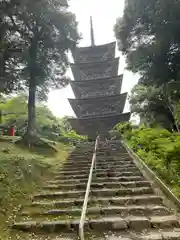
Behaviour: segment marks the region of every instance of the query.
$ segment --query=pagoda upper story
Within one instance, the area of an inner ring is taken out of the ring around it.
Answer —
[[[93,79],[90,81],[71,81],[71,86],[75,95],[75,97],[80,99],[87,98],[96,98],[97,96],[101,97],[117,95],[120,94],[121,90],[123,75],[119,75],[121,76],[109,77],[107,78]]]
[[[76,48],[72,54],[75,63],[70,65],[74,76],[74,81],[71,81],[72,89],[75,95],[76,99],[68,99],[77,117],[78,118],[70,119],[72,126],[76,129],[78,133],[87,135],[95,136],[97,131],[103,132],[108,131],[117,123],[121,121],[128,121],[130,117],[130,113],[124,114],[123,113],[124,108],[127,96],[127,93],[120,94],[122,85],[123,75],[118,76],[119,58],[115,58],[115,51],[116,43],[114,42],[95,47],[92,19],[91,20],[91,47]]]
[[[111,42],[113,43],[106,44],[99,46],[84,47],[80,48],[76,48],[76,49],[73,53],[73,57],[75,62],[84,63],[90,63],[102,61],[110,59],[113,59],[115,56],[115,48],[116,44],[115,42]]]
[[[119,58],[112,58],[114,59],[109,59],[97,62],[93,62],[83,63],[79,62],[74,64],[71,64],[71,67],[75,80],[83,81],[86,80],[91,80],[100,78],[104,78],[108,77],[117,76],[118,72],[119,62]]]

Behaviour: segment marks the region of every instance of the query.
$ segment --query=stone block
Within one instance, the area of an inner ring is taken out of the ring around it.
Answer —
[[[140,240],[162,240],[165,238],[162,238],[162,234],[157,232],[158,233],[151,233],[147,235],[144,235],[137,239]]]
[[[166,232],[161,232],[162,236],[163,236],[163,240],[180,240],[180,231],[168,231]]]
[[[101,219],[94,219],[96,220],[91,220],[89,221],[89,225],[90,229],[95,230],[102,230],[109,229],[109,225],[108,222],[106,222]]]
[[[127,220],[128,224],[129,228],[130,228],[136,231],[142,231],[140,230],[151,228],[151,223],[148,218],[144,217],[131,217]]]
[[[126,222],[123,218],[117,217],[109,217],[107,218],[103,218],[103,221],[106,223],[108,223],[108,229],[113,230],[124,230],[128,228],[128,226]]]
[[[176,216],[171,216],[171,215],[169,216],[155,216],[150,218],[152,219],[150,219],[152,224],[154,228],[165,228],[180,227],[179,221],[178,220]]]
[[[119,221],[116,221],[112,223],[112,229],[115,230],[123,230],[128,228],[128,227],[127,223],[123,220]]]

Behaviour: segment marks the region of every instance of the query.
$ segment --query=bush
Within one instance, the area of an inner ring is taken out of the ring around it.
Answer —
[[[119,123],[116,125],[115,126],[113,129],[118,131],[122,134],[126,133],[127,132],[132,130],[132,127],[130,122],[127,122],[123,123]]]
[[[127,122],[123,122],[125,123],[118,123],[118,124],[114,126],[113,130],[110,131],[110,134],[111,136],[117,138],[115,139],[120,139],[123,137],[121,136],[127,135],[132,131],[132,127],[131,123]]]
[[[180,187],[179,183],[180,173],[180,136],[176,134],[173,134],[168,131],[164,129],[156,128],[139,128],[131,131],[128,135],[124,134],[125,141],[127,141],[130,146],[147,165],[163,180],[171,187],[174,193],[178,196],[180,196]]]
[[[76,142],[87,141],[87,137],[85,136],[78,135],[75,131],[71,130],[73,131],[69,131],[68,133],[64,133],[62,137],[61,136],[61,140],[65,141],[69,142],[67,141],[74,143],[72,142]]]

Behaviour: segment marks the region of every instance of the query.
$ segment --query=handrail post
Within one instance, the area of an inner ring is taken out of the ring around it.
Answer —
[[[96,156],[98,147],[99,139],[97,136],[96,140],[93,154],[91,166],[89,174],[88,182],[87,184],[85,196],[83,205],[82,210],[81,217],[79,225],[79,234],[80,240],[84,240],[84,224],[86,216],[88,200],[89,199],[89,195],[92,179],[94,168],[96,169]]]
[[[94,153],[95,151],[95,167],[94,165],[95,169],[95,175],[97,171],[97,151],[99,147],[99,138],[97,137],[96,139]]]

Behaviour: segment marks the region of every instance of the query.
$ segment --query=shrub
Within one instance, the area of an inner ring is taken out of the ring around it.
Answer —
[[[128,135],[124,134],[125,141],[127,141],[130,146],[147,165],[163,180],[171,187],[174,193],[178,196],[180,196],[180,186],[179,182],[180,174],[180,136],[177,134],[173,134],[168,131],[164,129],[156,128],[140,128],[130,131]]]
[[[118,124],[114,126],[113,130],[110,131],[110,135],[113,137],[117,137],[115,138],[118,139],[123,138],[121,137],[129,134],[130,134],[131,130],[132,132],[132,127],[131,123],[127,122],[123,122],[125,123],[118,123]]]
[[[113,129],[118,131],[122,134],[123,134],[128,131],[131,131],[132,129],[131,123],[127,122],[123,123],[119,123],[116,125],[115,126]]]

